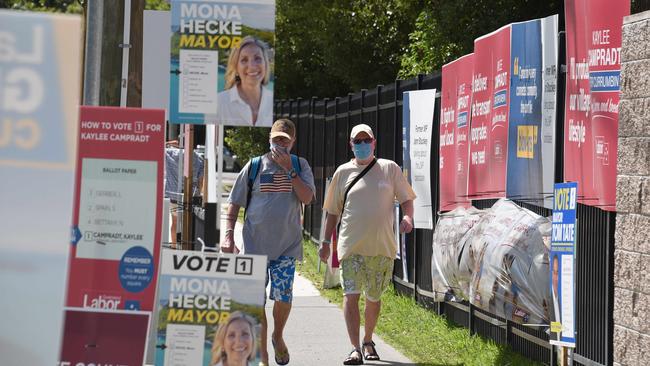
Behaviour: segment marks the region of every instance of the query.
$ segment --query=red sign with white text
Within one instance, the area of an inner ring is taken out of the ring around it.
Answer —
[[[471,199],[481,199],[505,197],[506,173],[507,160],[510,74],[510,38],[511,26],[509,25],[475,40],[474,47],[474,69],[472,83],[472,117],[469,137],[470,143],[468,193]]]
[[[615,212],[616,204],[617,149],[620,79],[620,56],[622,41],[622,24],[624,16],[629,15],[630,7],[630,0],[611,1],[605,0],[565,0],[567,66],[564,135],[564,180],[568,182],[578,182],[578,202]]]
[[[467,196],[469,145],[469,130],[471,115],[472,91],[473,54],[469,54],[443,66],[442,71],[442,78],[440,134],[440,211],[449,211],[459,207],[469,207],[471,203]]]
[[[152,311],[154,302],[157,264],[159,260],[162,220],[164,129],[164,111],[127,108],[81,106],[80,114],[79,142],[75,186],[75,196],[66,306],[70,308],[85,308],[97,311],[130,310]]]

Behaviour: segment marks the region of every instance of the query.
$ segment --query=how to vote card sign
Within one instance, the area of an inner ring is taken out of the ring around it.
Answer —
[[[511,25],[507,25],[492,33],[476,39],[474,43],[474,69],[472,83],[472,116],[470,132],[470,163],[468,183],[468,193],[471,199],[501,198],[505,196],[506,186],[506,168],[508,151],[508,123],[510,95],[509,94],[511,74],[510,45]]]
[[[80,111],[78,150],[68,274],[68,283],[61,363],[88,360],[103,364],[113,362],[126,365],[141,365],[144,355],[144,347],[125,347],[125,335],[129,334],[130,343],[145,345],[149,318],[153,309],[162,229],[162,220],[164,128],[164,111],[127,108],[81,106]],[[79,322],[86,323],[82,332]],[[100,325],[110,330],[103,332]]]
[[[471,203],[467,196],[467,191],[469,144],[469,131],[472,95],[473,54],[468,54],[442,67],[441,115],[440,120],[440,141],[439,145],[440,157],[439,173],[440,187],[440,211],[449,211],[459,207],[469,207]]]
[[[552,195],[554,179],[555,125],[557,80],[557,15],[546,18],[511,24],[511,71],[507,182],[507,198],[526,200],[548,208],[552,208]]]
[[[71,252],[68,281],[67,306],[103,310],[136,310],[151,311],[153,307],[156,266],[159,256],[162,219],[164,127],[164,111],[107,107],[84,107],[80,111],[79,149],[77,165]]]
[[[75,162],[77,142],[78,108],[80,99],[82,44],[82,18],[76,15],[0,10],[0,202],[2,212],[0,222],[0,313],[2,317],[0,329],[0,362],[4,365],[53,365],[59,358],[68,255],[69,228],[71,220]]]
[[[615,212],[616,206],[617,146],[619,110],[620,74],[623,17],[630,14],[630,0],[611,1],[603,0],[567,0],[565,4],[567,69],[564,131],[564,180],[578,182],[578,202]]]
[[[231,350],[224,346],[224,336],[232,326],[243,329],[251,335],[248,342],[242,342],[242,348],[251,364],[259,363],[259,351],[254,353],[255,348],[259,350],[261,319],[264,312],[266,256],[205,253],[191,251],[163,250],[158,295],[158,327],[156,337],[156,350],[155,365],[200,365],[209,366],[221,363]]]
[[[273,99],[275,38],[275,0],[263,0],[231,1],[225,0],[171,0],[171,26],[170,89],[169,117],[171,123],[208,124],[220,123],[226,125],[271,127],[273,120]]]
[[[433,221],[431,197],[431,176],[430,168],[432,143],[433,121],[435,105],[436,89],[423,90],[404,92],[409,95],[404,106],[404,113],[409,113],[409,143],[408,148],[410,167],[410,181],[417,196],[414,202],[414,228],[433,229]]]
[[[549,262],[550,276],[550,290],[552,301],[549,307],[550,331],[550,343],[567,347],[575,347],[576,342],[575,333],[575,248],[577,237],[576,218],[577,186],[576,182],[555,184],[552,223],[551,249]]]

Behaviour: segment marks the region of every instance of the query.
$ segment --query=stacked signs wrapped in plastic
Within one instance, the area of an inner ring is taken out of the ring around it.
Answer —
[[[476,262],[472,249],[467,243],[468,233],[481,218],[485,212],[472,207],[468,209],[460,207],[452,211],[441,215],[436,227],[433,240],[432,271],[432,282],[436,301],[450,300],[455,301],[468,300],[469,288],[474,267]]]
[[[506,199],[501,199],[490,209],[483,212],[475,209],[459,208],[441,216],[434,234],[432,264],[432,279],[437,301],[448,300],[469,300],[473,305],[506,319],[521,323],[542,323],[548,321],[549,292],[548,287],[548,260],[551,226],[550,220],[525,209]]]

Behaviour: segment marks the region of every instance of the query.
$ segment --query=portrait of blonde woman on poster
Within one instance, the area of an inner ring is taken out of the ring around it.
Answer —
[[[215,334],[212,349],[211,366],[253,366],[252,362],[256,357],[256,350],[255,321],[251,316],[247,315],[240,311],[237,311],[230,314],[226,321],[221,325]]]
[[[217,122],[225,125],[236,126],[248,126],[271,127],[273,120],[273,91],[269,87],[271,72],[269,50],[267,45],[262,41],[251,36],[245,36],[237,48],[232,49],[228,60],[225,78],[224,90],[217,95]]]
[[[552,289],[551,293],[553,309],[551,313],[551,322],[557,322],[561,324],[561,317],[559,297],[559,270],[559,259],[557,255],[553,255],[551,263],[551,283]],[[551,332],[550,338],[553,340],[561,340],[561,332]]]

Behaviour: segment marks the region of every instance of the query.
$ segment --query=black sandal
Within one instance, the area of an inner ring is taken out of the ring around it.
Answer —
[[[361,350],[354,348],[343,362],[344,365],[362,365],[364,364],[363,357]],[[358,354],[358,357],[354,357],[356,353],[357,356]]]
[[[369,360],[376,361],[380,360],[380,358],[376,350],[374,341],[370,340],[372,341],[362,343],[364,354],[364,356],[365,360]],[[366,352],[366,347],[372,348],[370,352]]]

